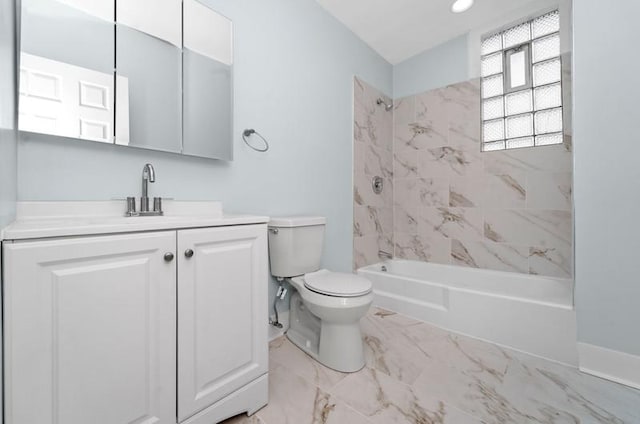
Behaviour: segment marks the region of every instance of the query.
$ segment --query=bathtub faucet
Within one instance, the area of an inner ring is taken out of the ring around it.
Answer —
[[[392,254],[382,250],[379,250],[378,252],[378,256],[379,258],[383,258],[388,260],[392,260],[393,259],[393,255]]]

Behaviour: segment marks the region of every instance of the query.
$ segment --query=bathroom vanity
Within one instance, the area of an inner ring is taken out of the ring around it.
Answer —
[[[168,423],[210,424],[243,412],[253,413],[267,403],[268,346],[267,341],[267,216],[226,216],[218,202],[166,202],[164,217],[124,217],[125,202],[26,202],[18,204],[18,220],[4,231],[3,251],[4,269],[4,368],[5,422],[13,424],[83,424]]]

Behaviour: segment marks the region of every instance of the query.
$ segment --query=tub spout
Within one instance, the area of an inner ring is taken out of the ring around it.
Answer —
[[[382,250],[379,250],[378,253],[378,257],[382,259],[392,260],[393,259],[393,255],[392,254]]]

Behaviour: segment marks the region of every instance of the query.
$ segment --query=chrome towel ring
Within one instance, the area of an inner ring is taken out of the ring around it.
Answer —
[[[253,129],[245,129],[242,134],[242,137],[246,145],[252,149],[258,152],[267,152],[269,149],[269,144],[265,138],[259,133]],[[259,148],[254,146],[248,141],[247,137],[254,135],[254,134],[258,136],[262,141],[264,144],[264,148]]]

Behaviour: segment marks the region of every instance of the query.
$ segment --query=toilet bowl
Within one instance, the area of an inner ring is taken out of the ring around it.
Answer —
[[[366,278],[353,274],[333,272],[319,268],[323,244],[325,221],[324,217],[288,217],[272,219],[269,224],[269,251],[271,272],[278,280],[289,282],[296,292],[291,296],[290,326],[285,335],[297,346],[319,362],[330,368],[343,372],[356,372],[364,366],[363,342],[359,322],[369,309],[373,301],[372,284]]]
[[[370,282],[362,277],[351,274],[332,273],[326,270],[322,270],[315,273],[293,278],[290,281],[301,301],[292,298],[290,317],[290,327],[286,334],[293,343],[324,365],[335,370],[343,372],[354,372],[360,370],[365,364],[360,326],[359,322],[367,313],[373,301],[373,295]],[[308,280],[319,275],[328,280],[335,279],[344,283],[344,293],[321,293],[319,289],[309,286]],[[363,290],[358,288],[357,295],[348,287],[350,278],[357,287],[367,287]]]

